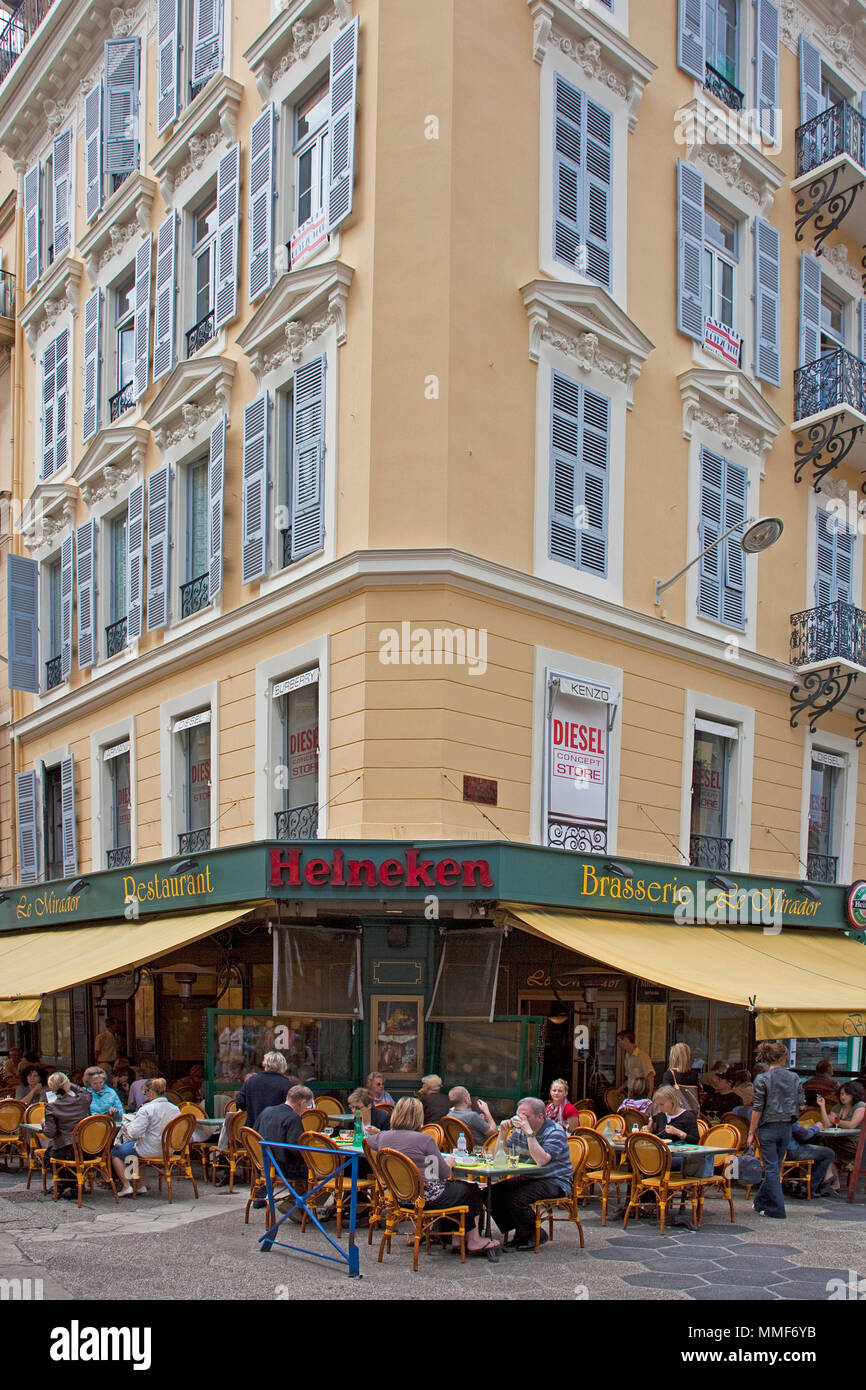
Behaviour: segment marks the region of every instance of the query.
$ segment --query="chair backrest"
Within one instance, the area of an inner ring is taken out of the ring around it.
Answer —
[[[89,1115],[77,1122],[72,1133],[72,1145],[76,1161],[92,1160],[100,1156],[112,1142],[116,1127],[107,1115]]]
[[[648,1123],[648,1117],[641,1111],[627,1107],[620,1112],[624,1122],[624,1128],[625,1132],[631,1132],[636,1124],[640,1130]]]
[[[188,1113],[181,1113],[173,1118],[162,1132],[162,1143],[163,1157],[166,1161],[171,1157],[181,1153],[187,1148],[196,1124],[196,1117]],[[238,1129],[235,1134],[240,1134]]]
[[[390,1101],[373,1101],[376,1108],[390,1112],[394,1109],[395,1103]]]
[[[574,1175],[582,1174],[588,1163],[590,1148],[588,1139],[582,1135],[570,1134],[568,1140],[569,1152],[572,1164]]]
[[[241,1145],[240,1130],[246,1123],[247,1116],[246,1111],[237,1109],[225,1115],[226,1131],[230,1151]]]
[[[722,1122],[708,1127],[706,1131],[701,1137],[701,1143],[711,1147],[715,1146],[722,1147],[733,1147],[738,1150],[743,1147],[744,1142],[739,1127]]]
[[[498,1131],[496,1131],[484,1140],[482,1147],[485,1151],[492,1151],[495,1147],[498,1141],[499,1137]]]
[[[240,1141],[249,1156],[253,1171],[256,1176],[264,1176],[264,1159],[261,1144],[261,1136],[252,1128],[245,1126],[240,1129]]]
[[[440,1123],[445,1131],[447,1141],[452,1151],[456,1150],[459,1137],[461,1132],[466,1140],[468,1150],[472,1152],[476,1143],[476,1139],[467,1125],[457,1117],[445,1115]]]
[[[604,1093],[604,1101],[607,1106],[609,1111],[615,1111],[622,1098],[623,1091],[617,1088],[610,1087],[606,1089]]]
[[[184,1103],[184,1098],[177,1092],[173,1090],[166,1090],[165,1094],[165,1098],[179,1107]]]
[[[315,1184],[328,1179],[338,1173],[344,1160],[340,1150],[333,1140],[321,1133],[309,1131],[305,1135],[301,1152],[309,1173]]]
[[[30,1124],[40,1124],[44,1121],[45,1111],[45,1102],[37,1102],[27,1106],[24,1116],[24,1122]]]
[[[610,1113],[599,1118],[596,1123],[596,1129],[603,1133],[607,1131],[612,1131],[619,1135],[624,1134],[626,1129],[626,1122],[622,1113]]]
[[[701,1117],[697,1117],[697,1125],[700,1139],[702,1140],[711,1126],[711,1122]]]
[[[237,1112],[239,1108],[236,1100],[231,1100],[226,1103],[223,1112],[224,1117]]]
[[[205,1110],[199,1105],[193,1102],[186,1101],[182,1103],[180,1107],[181,1113],[188,1113],[194,1115],[197,1119],[202,1119],[206,1118]]]
[[[345,1109],[343,1103],[336,1097],[329,1095],[321,1095],[316,1097],[315,1102],[316,1109],[331,1117],[345,1113]]]
[[[603,1136],[596,1130],[592,1128],[582,1128],[573,1132],[569,1137],[569,1145],[574,1140],[581,1140],[586,1143],[588,1152],[587,1165],[591,1170],[602,1170],[610,1164],[612,1156],[612,1151]]]
[[[0,1134],[12,1134],[17,1130],[23,1118],[26,1107],[23,1101],[12,1099],[0,1101]]]
[[[597,1116],[593,1109],[588,1107],[578,1106],[578,1125],[582,1128],[595,1128],[597,1121]]]
[[[626,1146],[626,1154],[630,1167],[637,1176],[647,1178],[655,1178],[663,1176],[669,1169],[671,1161],[671,1150],[656,1136],[652,1134],[629,1135]]]
[[[748,1138],[749,1123],[744,1117],[735,1115],[729,1112],[721,1116],[721,1123],[732,1125],[738,1130],[741,1135],[744,1142],[747,1142]]]
[[[432,1122],[422,1126],[420,1132],[430,1135],[433,1138],[441,1152],[450,1152],[451,1148],[445,1131],[441,1124]]]
[[[413,1206],[423,1198],[423,1190],[419,1171],[415,1164],[399,1151],[385,1147],[377,1151],[379,1179],[383,1187],[389,1191],[400,1206]]]
[[[302,1114],[301,1119],[303,1130],[308,1133],[321,1133],[328,1126],[329,1116],[324,1111],[315,1108],[307,1111]]]

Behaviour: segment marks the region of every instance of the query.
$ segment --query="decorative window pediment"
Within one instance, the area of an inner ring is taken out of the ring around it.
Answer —
[[[94,225],[78,243],[79,252],[84,257],[91,282],[95,284],[101,271],[118,255],[124,252],[130,242],[137,242],[151,233],[151,211],[157,184],[137,171],[128,177],[117,191],[106,202]]]
[[[24,328],[31,357],[35,359],[37,344],[42,335],[52,331],[60,317],[69,311],[75,319],[78,311],[78,292],[83,270],[83,264],[74,257],[70,251],[66,251],[53,263],[42,277],[38,288],[20,313],[20,322]]]
[[[644,362],[655,346],[600,285],[537,279],[522,287],[521,292],[530,322],[529,358],[538,363],[542,346],[546,343],[573,359],[582,372],[596,371],[626,385],[628,409],[633,405],[634,389]]]
[[[733,195],[741,194],[744,212],[756,211],[765,216],[786,174],[758,148],[760,132],[755,133],[755,143],[744,137],[739,124],[739,114],[708,101],[701,93],[676,112],[679,127],[675,137],[683,146],[683,157],[690,163],[700,162],[718,175]]]
[[[147,411],[147,419],[159,448],[166,449],[192,436],[217,412],[229,413],[232,383],[236,367],[234,360],[221,356],[200,356],[177,364],[167,378],[163,387]]]
[[[78,497],[78,488],[70,482],[40,482],[35,488],[22,509],[19,528],[25,546],[32,557],[38,560],[43,559],[57,548],[57,537],[74,524]]]
[[[779,0],[781,42],[793,53],[798,53],[798,39],[802,34],[825,53],[832,65],[850,77],[854,86],[861,91],[866,85],[866,62],[864,58],[864,40],[866,36],[866,3],[862,0]]]
[[[627,104],[629,115],[629,128],[634,130],[638,110],[645,86],[656,69],[656,65],[610,25],[576,0],[528,0],[533,20],[533,58],[540,64],[549,50],[559,50],[574,61],[588,76],[598,81],[609,91]]]
[[[343,345],[346,335],[346,301],[355,270],[339,261],[334,261],[303,268],[280,276],[238,339],[238,344],[250,359],[255,376],[259,379],[286,361],[299,362],[307,345],[315,341],[330,327],[335,327],[338,345]]]
[[[142,471],[147,443],[148,432],[143,426],[117,426],[100,431],[84,452],[73,474],[74,481],[78,484],[88,508],[107,497],[112,498],[120,491],[123,485]]]
[[[243,55],[254,73],[257,87],[263,103],[271,100],[271,90],[293,66],[305,59],[316,42],[336,27],[348,22],[352,17],[352,0],[295,0],[295,4],[290,2]]]
[[[729,369],[694,368],[679,375],[678,379],[683,405],[683,431],[685,439],[691,439],[696,425],[700,426],[720,436],[722,445],[727,449],[737,447],[758,458],[763,472],[766,456],[785,422],[768,404],[764,398],[743,372]]]
[[[213,77],[182,114],[175,126],[172,134],[150,158],[150,165],[158,179],[164,200],[170,205],[176,190],[195,172],[200,169],[210,154],[223,145],[228,146],[235,143],[238,111],[243,92],[243,85],[221,72]]]

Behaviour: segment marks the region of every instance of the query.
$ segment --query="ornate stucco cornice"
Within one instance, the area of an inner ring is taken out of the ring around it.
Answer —
[[[221,72],[213,76],[179,118],[171,135],[150,158],[150,165],[158,180],[164,201],[171,206],[175,192],[191,175],[199,170],[211,153],[221,147],[233,144],[237,137],[237,116],[244,90],[242,84]]]
[[[271,100],[271,91],[293,67],[306,58],[317,41],[348,22],[352,16],[352,0],[295,0],[284,6],[281,12],[245,52],[244,56],[254,74],[259,94],[263,103]]]
[[[82,455],[73,473],[74,480],[81,489],[82,495],[88,507],[105,499],[115,497],[129,480],[142,473],[147,444],[148,431],[140,425],[132,426],[115,425],[102,428]]]
[[[866,6],[862,0],[779,0],[781,42],[793,53],[798,53],[798,42],[801,35],[819,47],[833,65],[849,74],[855,87],[862,89],[866,84]]]
[[[736,447],[757,457],[763,470],[766,457],[785,422],[769,405],[744,373],[726,368],[692,368],[678,376],[683,408],[683,435],[690,440],[697,426],[719,435],[722,446],[729,449]]]
[[[523,286],[520,291],[529,319],[530,331],[529,354],[532,361],[539,362],[543,345],[547,344],[571,358],[580,372],[596,371],[626,386],[628,409],[633,407],[634,389],[644,362],[655,346],[599,285],[536,279]]]
[[[786,177],[784,172],[753,143],[743,138],[735,113],[722,110],[702,95],[698,95],[676,112],[679,127],[674,138],[683,145],[684,157],[691,163],[700,162],[719,177],[728,188],[742,195],[763,216],[769,210],[776,192]]]
[[[57,549],[57,540],[74,524],[78,498],[78,488],[71,483],[46,481],[38,484],[22,508],[19,528],[25,547],[33,559],[41,560]]]
[[[151,210],[157,186],[154,181],[137,172],[128,177],[117,191],[106,202],[91,228],[79,241],[78,250],[85,260],[90,281],[95,284],[100,274],[115,257],[128,249],[132,253],[131,243],[136,244],[151,232]]]
[[[193,359],[178,363],[168,377],[159,394],[147,409],[147,423],[153,431],[157,446],[162,450],[168,449],[188,438],[192,438],[204,424],[219,412],[230,414],[232,383],[236,367],[235,360],[221,356],[199,356]]]
[[[279,277],[238,339],[238,344],[247,355],[258,380],[287,361],[299,363],[308,344],[316,341],[331,327],[335,328],[338,347],[346,340],[346,304],[354,270],[340,261],[330,261],[287,273]]]
[[[31,357],[35,358],[37,345],[42,336],[54,329],[59,318],[68,312],[75,318],[78,312],[79,288],[83,272],[83,265],[69,250],[65,252],[43,273],[40,283],[19,314],[19,319],[24,329]]]
[[[625,38],[617,29],[576,0],[528,0],[533,22],[533,58],[540,64],[549,50],[559,50],[578,64],[586,75],[598,81],[612,94],[627,104],[629,129],[634,129],[644,89],[657,66]]]

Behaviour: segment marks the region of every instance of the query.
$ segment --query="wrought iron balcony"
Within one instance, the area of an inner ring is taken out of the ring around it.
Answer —
[[[181,617],[186,618],[206,607],[210,603],[209,592],[209,574],[205,573],[181,587]]]
[[[561,819],[551,819],[548,828],[548,846],[566,849],[571,852],[584,854],[591,853],[605,853],[607,849],[607,829],[603,827]]]
[[[0,317],[14,319],[16,315],[15,295],[16,291],[16,279],[13,273],[5,271],[0,271]]]
[[[807,881],[834,884],[837,880],[837,871],[838,857],[814,853],[807,853]]]
[[[215,334],[215,316],[212,309],[208,314],[198,321],[186,334],[186,352],[187,358],[192,357],[201,347],[214,338]]]
[[[210,72],[198,82],[191,82],[189,86],[189,98],[190,102],[194,101],[198,94],[203,90],[214,74]]]
[[[116,622],[106,627],[106,657],[110,658],[118,654],[127,647],[127,618],[124,617]]]
[[[112,172],[110,176],[111,184],[111,194],[117,191],[130,176],[133,171],[132,169],[119,172]]]
[[[53,5],[54,0],[23,0],[17,7],[0,32],[0,81],[4,80],[17,60],[23,52],[38,26]]]
[[[791,615],[790,662],[797,667],[810,666],[842,661],[866,667],[866,612],[843,600],[838,600]]]
[[[202,829],[180,833],[178,837],[178,849],[180,854],[191,854],[208,851],[210,847],[210,826]]]
[[[133,382],[128,382],[123,385],[118,392],[109,398],[109,410],[110,422],[114,422],[125,412],[133,407],[134,403],[133,390]]]
[[[866,415],[866,363],[842,347],[824,354],[817,360],[795,370],[794,378],[795,420],[802,420],[834,407],[846,405]]]
[[[280,532],[281,540],[281,545],[282,567],[288,566],[291,562],[292,557],[291,552],[291,529],[285,529]]]
[[[691,833],[689,854],[691,865],[713,871],[725,871],[730,869],[730,862],[732,839]]]
[[[743,108],[744,96],[737,88],[716,69],[707,62],[704,88],[732,110],[738,111]]]
[[[46,682],[45,686],[46,692],[58,686],[62,683],[62,657],[59,655],[46,661]]]
[[[107,850],[107,868],[111,869],[119,867],[128,867],[131,863],[131,845]]]
[[[318,838],[318,804],[313,804],[275,813],[276,829],[276,838],[280,840],[303,840]]]
[[[847,155],[861,167],[866,167],[866,122],[861,114],[848,103],[843,101],[812,118],[796,130],[796,177],[801,177],[840,155]]]

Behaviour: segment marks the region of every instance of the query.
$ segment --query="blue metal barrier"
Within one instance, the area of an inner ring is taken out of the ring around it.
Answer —
[[[261,1139],[261,1146],[263,1154],[268,1210],[276,1216],[272,1179],[273,1166],[295,1204],[271,1226],[259,1240],[262,1250],[267,1253],[275,1246],[335,1263],[343,1261],[347,1264],[349,1278],[361,1277],[359,1269],[359,1253],[355,1241],[357,1206],[357,1186],[360,1154],[348,1153],[333,1174],[304,1195],[297,1193],[282,1171],[273,1150],[310,1150],[308,1145],[277,1143]],[[343,1172],[347,1167],[351,1169],[351,1182],[348,1251],[344,1250],[326,1231],[308,1204],[309,1200],[339,1173]],[[337,1253],[332,1255],[293,1245],[276,1239],[280,1227],[297,1210],[307,1214]]]

